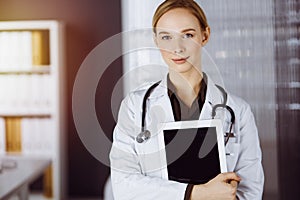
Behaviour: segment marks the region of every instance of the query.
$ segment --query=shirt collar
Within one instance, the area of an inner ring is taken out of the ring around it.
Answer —
[[[208,103],[211,105],[215,105],[218,104],[223,103],[223,96],[221,92],[216,86],[215,84],[209,76],[208,74],[205,75],[207,79],[206,82],[207,86],[207,90],[205,100],[205,104]],[[159,87],[155,88],[151,95],[150,94],[149,100],[152,99],[156,99],[162,97],[168,97],[168,87],[167,74],[165,77],[158,86]]]

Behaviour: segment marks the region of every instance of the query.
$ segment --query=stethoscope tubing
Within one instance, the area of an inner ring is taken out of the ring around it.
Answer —
[[[154,83],[146,92],[143,99],[142,108],[141,128],[141,131],[136,138],[136,140],[138,143],[142,143],[150,139],[151,135],[150,131],[145,129],[145,121],[147,109],[147,100],[150,96],[154,89],[159,85],[161,81],[157,81],[159,82]],[[226,133],[225,144],[226,147],[226,143],[227,144],[232,133],[233,126],[235,122],[235,115],[233,110],[230,106],[226,105],[227,103],[227,94],[225,90],[221,86],[217,85],[215,86],[220,90],[223,95],[223,102],[224,103],[220,104],[213,105],[212,112],[212,119],[214,119],[216,115],[216,112],[217,108],[224,108],[231,114],[231,118],[230,122],[231,122],[230,126],[229,133]]]

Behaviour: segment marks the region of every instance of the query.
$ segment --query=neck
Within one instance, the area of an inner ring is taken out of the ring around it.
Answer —
[[[181,73],[177,73],[173,71],[170,71],[169,74],[170,80],[173,84],[175,87],[177,95],[187,104],[185,105],[191,106],[193,102],[197,97],[201,86],[200,85],[201,82],[203,77],[203,73],[200,71],[195,71],[192,73],[185,74]]]
[[[176,89],[177,92],[182,90],[186,91],[186,90],[190,91],[194,90],[193,91],[198,94],[200,87],[200,82],[202,81],[203,75],[202,71],[198,70],[195,70],[191,73],[178,73],[174,71],[169,71],[169,76],[171,81],[174,85]]]

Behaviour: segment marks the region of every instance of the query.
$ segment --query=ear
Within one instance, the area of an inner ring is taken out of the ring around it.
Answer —
[[[206,27],[204,31],[202,33],[203,37],[202,35],[203,38],[201,43],[203,47],[204,46],[208,43],[210,36],[210,27]]]

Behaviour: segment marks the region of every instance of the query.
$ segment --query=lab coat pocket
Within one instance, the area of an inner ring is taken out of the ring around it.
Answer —
[[[156,137],[154,135],[152,138],[147,141],[144,142],[136,145],[137,151],[138,154],[141,167],[142,174],[146,175],[147,176],[153,176],[163,178],[162,170],[164,169],[163,161],[164,155],[164,151],[160,149],[159,148],[158,142]]]
[[[225,149],[226,155],[227,168],[228,172],[233,172],[235,168],[238,158],[239,155],[240,145],[239,143],[231,142],[229,141],[227,144]]]

